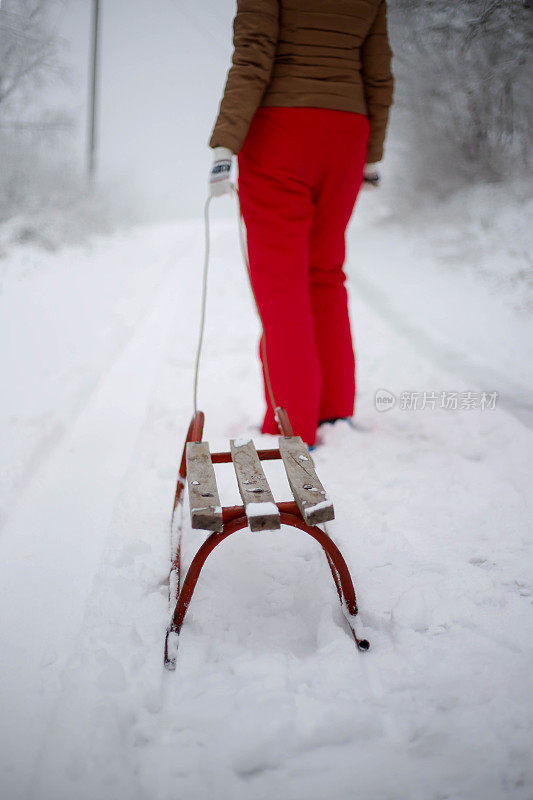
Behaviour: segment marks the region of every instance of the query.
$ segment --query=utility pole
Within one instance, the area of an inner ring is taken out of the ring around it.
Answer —
[[[91,40],[90,51],[90,85],[88,109],[89,121],[88,149],[87,154],[87,172],[89,180],[92,182],[95,176],[96,168],[96,156],[97,134],[96,129],[98,76],[99,58],[99,28],[100,0],[92,0]]]

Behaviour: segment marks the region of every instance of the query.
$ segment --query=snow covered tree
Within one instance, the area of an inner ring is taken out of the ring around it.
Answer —
[[[55,0],[3,0],[0,6],[0,120],[5,121],[9,114],[14,120],[20,122],[20,116],[34,104],[39,91],[48,82],[65,76],[59,57],[62,43],[53,28],[54,15],[62,5]]]
[[[43,90],[52,83],[65,79],[66,73],[61,61],[62,42],[56,31],[58,16],[64,8],[63,0],[1,0],[0,5],[0,164],[0,214],[10,214],[28,198],[41,194],[36,183],[48,180],[50,155],[45,151],[48,143],[56,138],[60,132],[71,127],[71,119],[66,113],[55,108],[48,108],[43,99]]]
[[[532,14],[529,2],[522,0],[465,0],[452,4],[445,0],[390,0],[399,101],[410,121],[409,128],[424,161],[431,157],[433,170],[442,156],[442,166],[473,177],[501,178],[515,167],[522,168],[529,156],[533,115],[533,88],[531,84],[531,52]]]

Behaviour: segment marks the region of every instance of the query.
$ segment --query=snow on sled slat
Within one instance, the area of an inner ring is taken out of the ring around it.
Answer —
[[[314,525],[334,519],[334,510],[332,502],[328,498],[323,486],[318,478],[310,455],[300,436],[279,438],[279,447],[289,484],[296,503],[306,523],[310,525]]]
[[[259,459],[255,446],[251,440],[238,440],[230,440],[231,453],[240,493],[244,504],[250,530],[254,532],[264,530],[275,530],[280,528],[280,515]]]
[[[208,443],[204,442],[188,442],[186,449],[186,456],[187,474],[191,519],[192,529],[215,531],[222,531],[223,525],[222,510]]]

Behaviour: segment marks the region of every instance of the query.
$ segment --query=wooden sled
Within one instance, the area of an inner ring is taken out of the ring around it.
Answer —
[[[309,451],[299,436],[294,436],[285,410],[277,408],[276,413],[281,432],[278,449],[257,451],[251,439],[231,440],[229,452],[211,453],[207,442],[202,442],[204,412],[196,412],[191,421],[183,451],[174,501],[171,524],[172,558],[169,582],[169,597],[173,612],[166,632],[164,661],[166,669],[175,670],[181,628],[197,582],[204,564],[210,553],[225,539],[237,531],[247,527],[253,532],[278,529],[283,525],[288,525],[307,533],[317,540],[324,550],[350,631],[359,650],[368,651],[369,643],[363,636],[357,617],[358,609],[353,585],[348,568],[340,551],[325,531],[317,526],[334,518],[333,505],[317,476]],[[196,554],[183,581],[181,574],[181,527],[178,522],[178,509],[183,503],[186,485],[188,486],[191,524],[193,529],[211,532]],[[233,462],[243,506],[221,507],[213,464]],[[294,500],[290,502],[275,502],[260,461],[282,459]]]

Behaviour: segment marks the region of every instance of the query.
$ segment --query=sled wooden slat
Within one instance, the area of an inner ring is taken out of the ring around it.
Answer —
[[[223,531],[223,519],[222,510],[208,443],[204,442],[188,442],[186,448],[187,477],[190,503],[191,523],[193,529],[213,531]]]
[[[230,445],[232,458],[240,493],[244,504],[249,526],[251,531],[275,530],[280,528],[280,515],[259,459],[255,446],[251,440],[231,440]]]
[[[289,484],[296,503],[306,523],[310,525],[314,525],[334,519],[334,510],[332,502],[328,499],[323,486],[318,478],[310,455],[300,436],[279,438],[279,447]]]

